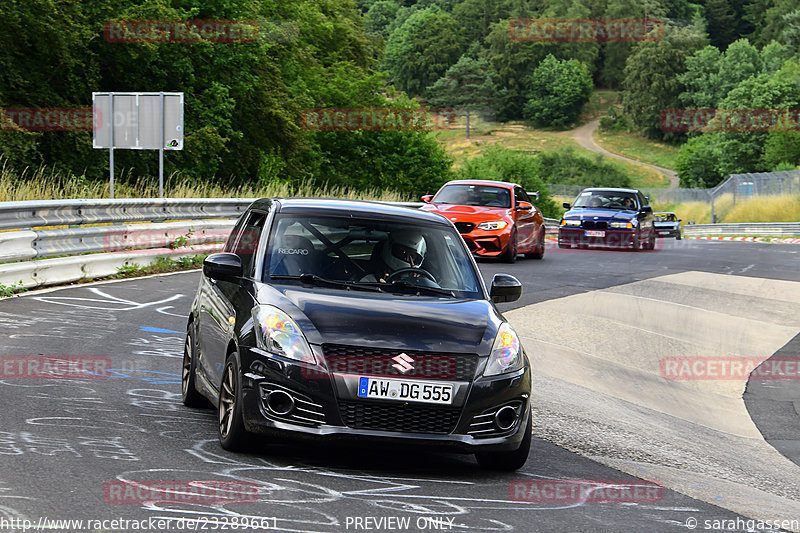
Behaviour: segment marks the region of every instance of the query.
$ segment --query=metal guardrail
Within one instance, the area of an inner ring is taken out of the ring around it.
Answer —
[[[220,218],[237,218],[255,199],[240,198],[232,199],[221,198],[219,199],[134,199],[100,200],[94,199],[29,201],[0,203],[0,230],[17,229],[63,225],[74,225],[173,220],[186,220]]]
[[[789,222],[787,223],[729,223],[707,224],[691,224],[683,226],[683,232],[685,236],[723,235],[752,235],[775,236],[800,235],[800,222]]]
[[[187,220],[225,218],[237,218],[256,199],[248,198],[172,199],[91,199],[6,202],[0,203],[0,230],[19,229],[65,225],[75,225],[174,220]],[[411,207],[420,207],[423,203],[413,202],[384,202],[391,205]]]

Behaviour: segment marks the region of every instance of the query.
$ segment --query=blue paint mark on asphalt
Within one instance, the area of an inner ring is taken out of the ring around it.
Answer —
[[[166,329],[151,327],[147,327],[143,326],[139,329],[144,332],[159,333],[165,333],[182,334],[183,332]]]

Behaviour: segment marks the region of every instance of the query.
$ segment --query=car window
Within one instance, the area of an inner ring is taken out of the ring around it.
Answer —
[[[227,239],[225,244],[223,248],[223,252],[232,252],[235,244],[240,234],[243,225],[248,215],[247,211],[239,217]]]
[[[489,185],[480,185],[454,184],[443,187],[433,198],[432,202],[436,203],[507,208],[511,208],[511,194],[508,188]]]
[[[583,191],[576,199],[573,205],[575,207],[602,208],[621,210],[637,210],[637,196],[634,192],[614,191]]]
[[[519,187],[515,187],[514,191],[516,204],[517,206],[521,202],[525,202],[532,203],[527,194],[523,189]]]
[[[253,273],[254,259],[258,249],[261,235],[263,231],[267,215],[263,213],[255,212],[250,212],[247,216],[246,221],[237,239],[233,252],[239,256],[242,260],[243,272],[245,277],[252,277]]]
[[[675,215],[671,214],[662,214],[656,216],[656,221],[661,222],[674,222],[677,220]]]
[[[461,238],[454,228],[441,225],[423,225],[368,219],[336,217],[307,217],[285,213],[276,216],[269,242],[269,248],[265,257],[264,282],[293,282],[275,277],[311,275],[330,281],[349,283],[388,283],[399,281],[425,287],[440,288],[452,291],[459,297],[482,298],[480,283]]]

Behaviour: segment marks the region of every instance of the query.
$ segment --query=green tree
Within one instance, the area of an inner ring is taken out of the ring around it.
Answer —
[[[716,47],[709,45],[685,59],[686,71],[678,76],[678,81],[684,85],[685,89],[678,97],[684,106],[692,108],[714,108],[718,101],[726,95],[722,93],[718,83],[719,71],[719,62],[722,55]]]
[[[455,19],[448,13],[443,12],[436,6],[414,13],[398,28],[390,36],[386,46],[385,61],[393,83],[399,89],[415,96],[424,94],[425,89],[443,75],[450,66],[454,64],[466,49],[467,44]]]
[[[466,138],[469,139],[470,119],[471,112],[489,111],[493,109],[497,98],[497,90],[494,84],[485,59],[475,59],[463,55],[456,64],[449,68],[443,77],[426,90],[430,97],[428,102],[432,105],[442,107],[451,107],[466,113]]]
[[[789,164],[793,166],[800,165],[800,132],[794,131],[775,131],[770,132],[764,145],[763,155],[761,159],[762,167],[767,170],[774,171],[783,164]]]
[[[667,27],[664,38],[659,41],[650,41],[638,43],[626,62],[623,84],[623,105],[625,112],[631,116],[634,123],[645,135],[652,138],[668,140],[681,137],[671,132],[666,132],[661,129],[659,122],[662,110],[680,107],[679,96],[685,88],[678,77],[685,72],[685,58],[699,49],[705,44],[704,39],[693,26],[685,29]]]
[[[364,17],[364,27],[366,31],[381,35],[385,40],[389,35],[389,27],[396,17],[400,7],[394,0],[380,0],[371,5]]]
[[[681,187],[690,188],[707,188],[715,186],[723,179],[724,175],[718,169],[723,153],[719,142],[721,133],[707,133],[690,139],[682,145],[676,158],[675,167],[679,177]]]
[[[729,0],[705,0],[704,11],[706,20],[708,21],[708,28],[711,44],[717,48],[724,49],[732,42],[736,39],[736,14],[732,8]]]
[[[577,120],[583,105],[588,101],[592,91],[592,79],[585,65],[575,60],[559,60],[549,54],[533,72],[529,93],[529,98],[524,109],[524,115],[538,126],[565,126]]]

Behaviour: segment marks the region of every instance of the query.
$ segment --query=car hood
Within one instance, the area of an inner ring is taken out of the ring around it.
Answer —
[[[491,303],[485,300],[448,299],[365,292],[283,285],[265,286],[258,298],[260,302],[276,305],[292,317],[312,344],[328,343],[405,350],[488,354],[503,319]]]
[[[566,212],[563,217],[564,219],[581,220],[593,220],[596,218],[599,220],[614,220],[629,221],[637,217],[637,211],[631,210],[622,210],[595,208],[581,208],[577,209],[572,209]]]
[[[430,210],[437,212],[445,216],[450,220],[454,219],[458,221],[495,220],[499,217],[505,217],[511,208],[505,208],[481,206],[458,205],[448,204],[431,204]]]

